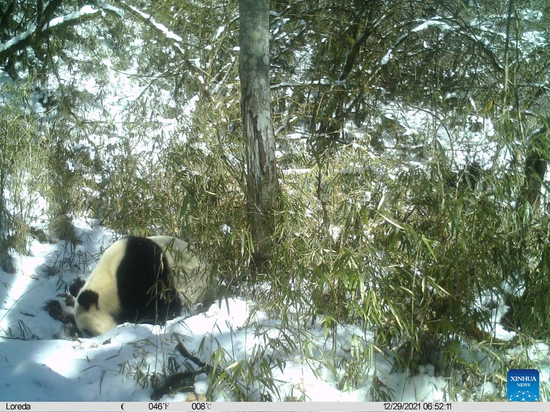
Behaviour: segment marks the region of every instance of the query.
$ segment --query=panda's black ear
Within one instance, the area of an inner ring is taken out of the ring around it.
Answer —
[[[97,292],[90,290],[84,290],[78,297],[78,303],[88,311],[89,310],[91,305],[95,305],[98,310],[99,308],[98,304],[99,298],[99,296]]]
[[[73,297],[77,297],[81,289],[84,285],[85,284],[85,280],[84,279],[79,277],[74,280],[73,281],[69,287],[69,291]]]

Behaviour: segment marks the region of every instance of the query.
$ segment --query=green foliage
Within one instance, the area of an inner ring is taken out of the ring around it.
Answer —
[[[20,88],[4,83],[0,88],[0,99],[4,101],[9,99],[12,104],[8,105],[0,105],[0,238],[0,267],[7,272],[13,272],[15,269],[11,260],[10,249],[22,253],[27,253],[26,237],[29,227],[37,217],[34,203],[38,199],[36,193],[38,177],[41,173],[39,166],[43,159],[43,154],[39,148],[39,141],[36,130],[35,119],[21,108],[28,97]]]

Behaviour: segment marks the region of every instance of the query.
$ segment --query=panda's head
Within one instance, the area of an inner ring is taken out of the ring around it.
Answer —
[[[100,335],[116,327],[118,323],[113,315],[107,311],[101,310],[100,303],[100,298],[99,293],[89,289],[87,289],[79,293],[75,305],[74,313],[76,325],[82,333],[84,337],[91,337]]]
[[[119,315],[121,311],[121,303],[119,297],[117,281],[117,270],[126,253],[127,239],[121,239],[110,246],[102,256],[86,282],[77,279],[71,286],[70,291],[76,298],[74,309],[75,324],[85,337],[90,337],[100,335],[116,327],[119,323]]]

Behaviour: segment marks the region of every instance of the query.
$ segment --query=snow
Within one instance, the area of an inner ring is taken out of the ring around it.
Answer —
[[[174,40],[177,42],[182,42],[183,39],[178,35],[169,29],[163,24],[158,22],[150,15],[127,3],[123,2],[121,2],[129,8],[139,15],[145,20],[149,21],[152,25],[160,31],[169,39]]]
[[[523,34],[522,38],[523,42],[529,44],[532,48],[539,47],[541,48],[546,46],[547,42],[544,36],[539,32],[534,31],[530,31]]]
[[[102,1],[96,2],[101,8],[98,9],[86,4],[76,11],[62,16],[56,17],[49,21],[41,30],[44,31],[62,24],[80,19],[86,16],[90,16],[98,13],[104,10],[110,11],[115,13],[122,17],[124,16],[123,12],[115,7],[106,4]],[[31,24],[26,31],[12,38],[3,44],[0,44],[0,53],[14,46],[20,42],[25,40],[35,32],[37,28],[35,24]]]
[[[381,66],[383,66],[387,65],[390,60],[392,59],[393,55],[393,51],[390,49],[383,57],[380,62]]]
[[[482,166],[487,166],[491,164],[494,155],[498,150],[498,146],[493,138],[496,132],[492,121],[488,118],[473,114],[468,116],[467,122],[468,128],[460,126],[452,128],[446,126],[446,115],[421,106],[415,106],[403,105],[396,101],[380,105],[380,109],[384,118],[401,127],[403,136],[421,136],[431,133],[444,148],[459,169],[470,163],[474,160]],[[348,130],[355,135],[359,135],[351,125],[346,125]],[[394,146],[394,142],[388,140],[385,145],[389,148]],[[435,124],[436,130],[430,130]],[[446,96],[447,100],[454,96]]]
[[[64,16],[62,16],[52,19],[48,24],[44,26],[43,31],[56,26],[64,23],[70,21],[78,19],[88,15],[92,15],[97,13],[101,10],[91,7],[93,6],[86,5],[79,10]]]
[[[418,32],[423,31],[431,27],[438,27],[443,30],[451,30],[451,27],[446,23],[440,20],[436,19],[432,19],[424,22],[418,26],[412,29],[412,32]]]
[[[213,39],[215,41],[217,41],[224,32],[227,26],[223,25],[219,27]]]
[[[350,401],[372,401],[372,385],[375,380],[383,383],[395,401],[448,401],[448,382],[443,376],[436,376],[433,365],[421,365],[417,374],[394,370],[392,358],[375,352],[361,367],[363,382],[355,387],[343,382],[347,372],[343,359],[350,360],[365,353],[374,341],[374,333],[352,325],[338,325],[334,334],[317,322],[298,331],[291,343],[280,319],[271,318],[255,303],[237,296],[217,301],[204,313],[175,319],[162,326],[125,324],[101,336],[89,339],[72,339],[66,334],[64,325],[51,317],[44,309],[45,303],[54,298],[64,303],[65,288],[75,277],[90,273],[102,250],[115,240],[115,235],[92,220],[76,219],[77,231],[83,242],[74,252],[63,242],[45,245],[33,240],[30,256],[17,256],[18,271],[14,274],[0,273],[0,399],[8,401],[151,401],[152,387],[140,385],[137,378],[154,372],[162,374],[169,358],[174,357],[182,364],[184,359],[176,352],[174,334],[181,336],[187,349],[202,360],[211,363],[214,354],[223,352],[221,366],[231,373],[246,361],[253,362],[259,354],[272,362],[272,377],[278,384],[278,393],[262,388],[257,381],[249,387],[251,400],[259,400],[260,391],[267,391],[279,401],[291,396],[296,399],[319,402]],[[516,357],[526,351],[529,358],[540,365],[541,379],[550,377],[549,348],[547,344],[540,342],[526,348],[513,348],[508,351],[508,357]],[[502,396],[501,389],[487,380],[474,390],[477,398],[489,395]],[[50,276],[48,269],[53,261],[64,262],[70,256],[78,256],[56,276]],[[209,379],[200,374],[195,381],[195,393],[205,395],[209,389]],[[211,401],[234,401],[230,391],[222,389],[213,390]],[[164,396],[162,401],[184,401],[190,393],[183,392]],[[463,357],[477,358],[483,357],[472,348]],[[503,336],[509,339],[511,334],[503,331]],[[69,313],[72,308],[61,303]],[[221,230],[231,230],[227,225]]]
[[[32,35],[36,29],[36,25],[33,24],[24,32],[17,36],[15,36],[8,41],[3,44],[0,44],[0,53],[5,51]]]
[[[124,11],[109,4],[102,0],[96,0],[96,4],[103,9],[112,12],[116,14],[121,18],[125,18],[125,14]]]

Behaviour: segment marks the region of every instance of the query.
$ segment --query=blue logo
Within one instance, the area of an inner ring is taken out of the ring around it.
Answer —
[[[539,400],[539,371],[532,369],[510,369],[507,374],[507,395],[508,401],[525,402],[535,402]]]

